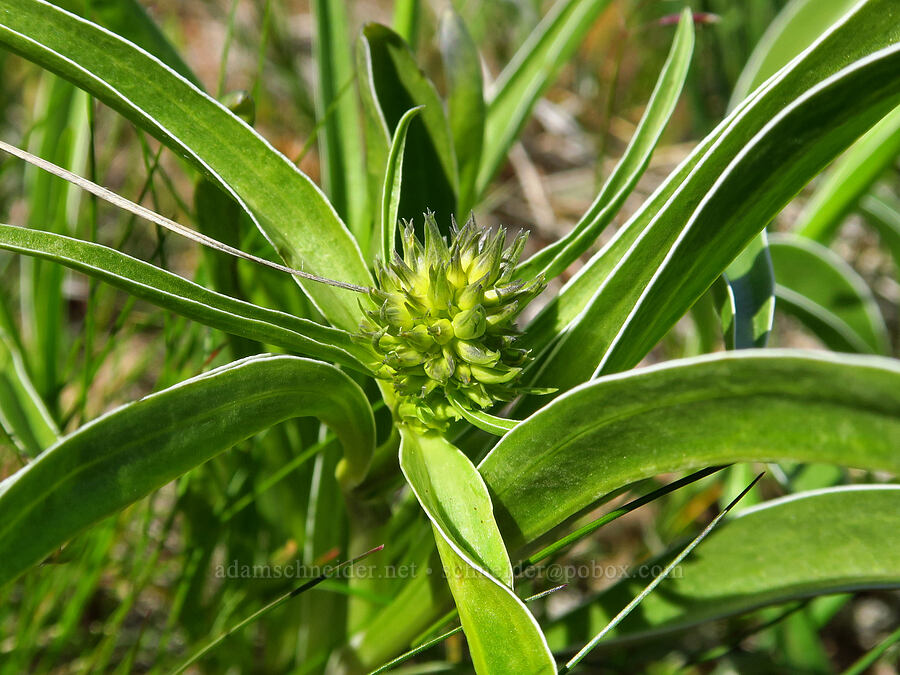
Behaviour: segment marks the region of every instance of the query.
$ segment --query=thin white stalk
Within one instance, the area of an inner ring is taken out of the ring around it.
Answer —
[[[247,260],[308,280],[360,293],[368,293],[370,288],[322,277],[288,267],[244,252],[214,239],[154,212],[80,176],[17,147],[0,140],[0,149],[49,173],[72,183],[111,204],[203,245],[241,259]]]

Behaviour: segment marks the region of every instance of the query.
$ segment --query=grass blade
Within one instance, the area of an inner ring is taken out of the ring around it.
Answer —
[[[338,573],[342,568],[350,566],[371,555],[385,548],[381,545],[360,555],[337,564],[318,576],[302,584],[269,603],[232,626],[198,650],[177,668],[172,671],[172,675],[178,675],[202,658],[227,638],[286,602],[311,589]]]
[[[860,201],[860,212],[871,227],[877,231],[882,244],[889,250],[894,262],[896,278],[900,278],[900,201],[889,194],[868,194]]]
[[[568,672],[584,659],[587,654],[595,648],[597,644],[640,604],[696,547],[702,540],[706,538],[724,517],[754,486],[761,479],[764,474],[760,473],[742,492],[709,523],[700,534],[696,537],[673,559],[653,581],[649,584],[587,644],[569,661],[565,665],[559,672],[564,673]]]
[[[58,397],[64,383],[59,369],[68,346],[67,333],[64,329],[66,310],[66,302],[63,296],[64,272],[61,268],[33,260],[24,260],[21,265],[22,294],[20,303],[22,324],[21,333],[26,339],[27,348],[22,351],[37,391],[54,413],[58,412]],[[85,148],[89,133],[87,121],[88,97],[69,83],[49,73],[42,73],[34,114],[37,123],[28,136],[27,147],[36,154],[73,169],[80,169],[85,161]],[[81,195],[72,185],[32,166],[27,166],[23,172],[28,194],[28,213],[33,222],[40,223],[43,229],[64,234],[73,230],[77,222],[77,213]]]
[[[722,470],[725,466],[717,466],[698,471],[657,489],[618,508],[587,524],[559,540],[543,548],[520,563],[514,571],[516,575],[579,541],[611,522],[643,506],[683,487]]]
[[[837,162],[824,178],[806,204],[795,227],[799,234],[825,244],[831,241],[846,217],[881,176],[892,166],[900,152],[900,107],[886,116],[864,136]]]
[[[484,143],[480,167],[476,182],[476,196],[483,195],[522,129],[533,107],[581,43],[597,16],[609,4],[609,0],[557,0],[550,11],[523,43],[491,88],[485,124]]]
[[[715,619],[742,614],[768,605],[781,605],[806,598],[865,589],[895,587],[900,581],[900,552],[896,538],[886,538],[884,533],[896,530],[900,511],[900,488],[895,485],[857,485],[823,489],[787,496],[745,509],[724,523],[705,542],[698,555],[683,561],[680,575],[671,575],[664,592],[649,595],[641,606],[640,618],[634,616],[625,620],[606,637],[609,642],[655,640],[668,633],[684,630]],[[591,634],[600,629],[645,585],[642,579],[628,578],[595,596],[548,627],[548,637],[555,649],[567,649],[573,644],[582,644],[585,629]],[[651,568],[666,561],[671,553],[647,562]]]
[[[367,249],[373,223],[368,207],[365,166],[360,160],[364,153],[357,99],[354,86],[343,88],[342,84],[355,78],[346,3],[341,0],[315,0],[311,6],[317,29],[315,33],[316,66],[318,70],[318,94],[316,98],[317,118],[324,123],[318,138],[323,186],[337,212],[346,222],[363,249]]]
[[[393,23],[393,27],[397,34],[401,36],[409,45],[415,51],[418,40],[419,25],[421,10],[421,0],[395,0],[394,4]]]
[[[734,108],[761,84],[811,44],[853,7],[857,0],[793,0],[785,6],[760,39],[743,70],[733,91],[729,108]]]
[[[22,359],[12,340],[0,328],[0,425],[26,456],[35,457],[51,446],[58,440],[60,433],[42,400],[31,382]]]
[[[895,631],[890,634],[875,647],[868,652],[843,673],[843,675],[862,675],[881,658],[889,648],[900,641],[900,626]]]
[[[481,60],[477,48],[462,19],[451,7],[442,16],[438,31],[439,42],[447,88],[447,103],[449,123],[458,165],[459,183],[457,206],[457,215],[464,220],[476,202],[475,185],[483,148],[486,108]]]

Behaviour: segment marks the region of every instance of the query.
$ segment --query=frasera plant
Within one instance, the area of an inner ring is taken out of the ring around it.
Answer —
[[[896,473],[900,468],[900,366],[890,358],[760,348],[772,326],[771,265],[763,228],[828,164],[900,104],[900,6],[893,0],[861,0],[803,51],[748,92],[601,249],[527,322],[519,318],[527,303],[590,248],[617,214],[647,165],[685,82],[694,42],[692,14],[682,13],[668,58],[629,146],[588,211],[565,237],[522,260],[526,240],[464,220],[485,194],[538,99],[607,4],[605,0],[558,0],[486,94],[478,52],[460,17],[449,12],[438,31],[447,87],[444,99],[418,66],[403,36],[383,26],[367,25],[357,42],[355,78],[363,113],[338,85],[354,78],[343,3],[321,0],[316,6],[324,192],[232,111],[203,92],[188,69],[136,5],[94,8],[90,21],[41,0],[0,0],[0,44],[87,92],[172,149],[198,171],[197,232],[5,142],[2,148],[121,207],[217,251],[255,262],[252,280],[276,289],[271,298],[305,294],[288,313],[248,301],[232,258],[209,258],[214,291],[105,245],[33,222],[29,228],[0,225],[0,248],[62,265],[235,338],[228,350],[243,357],[163,389],[62,434],[51,387],[43,398],[32,381],[35,360],[8,320],[3,323],[1,420],[25,464],[0,483],[0,580],[9,599],[25,607],[49,556],[77,558],[79,550],[56,551],[78,534],[261,432],[254,463],[274,452],[316,458],[304,485],[283,498],[307,500],[296,515],[279,501],[272,532],[292,541],[301,520],[304,564],[369,554],[374,571],[337,582],[334,567],[239,619],[220,621],[225,604],[213,605],[219,636],[207,640],[186,611],[180,619],[197,648],[177,655],[180,669],[215,657],[235,631],[326,579],[334,594],[312,591],[296,601],[277,647],[279,668],[350,673],[389,669],[463,630],[471,663],[478,673],[553,673],[585,666],[599,644],[643,639],[794,599],[900,583],[900,548],[884,534],[898,531],[900,491],[888,484],[819,489],[760,504],[721,526],[703,541],[700,556],[687,555],[724,515],[725,510],[690,544],[661,557],[654,580],[626,579],[562,616],[538,618],[524,600],[522,574],[623,513],[734,462],[814,462]],[[255,467],[224,462],[227,504],[212,514],[195,482],[180,481],[178,509],[198,546],[176,603],[202,609],[201,579],[221,549],[247,552],[246,542],[229,540],[231,522],[264,491],[232,495],[228,486]],[[687,312],[714,297],[728,351],[634,369]],[[693,469],[702,471],[568,533],[572,521],[624,490],[659,474]],[[222,224],[243,218],[261,235],[251,256]],[[13,668],[61,653],[54,647],[11,654]],[[104,642],[90,662],[109,663],[113,643]],[[254,667],[237,648],[222,659]],[[312,417],[325,426],[289,426],[288,420]],[[431,569],[408,578],[391,570]],[[213,522],[223,538],[207,537]]]

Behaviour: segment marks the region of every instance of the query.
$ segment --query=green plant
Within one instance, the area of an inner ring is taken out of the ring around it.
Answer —
[[[2,323],[0,420],[26,463],[0,485],[0,583],[9,588],[81,531],[116,527],[107,518],[243,441],[271,429],[266,452],[299,447],[316,462],[305,480],[304,562],[312,566],[338,548],[344,558],[375,550],[372,575],[357,575],[300,599],[300,669],[369,672],[443,629],[457,614],[478,673],[555,673],[559,656],[598,637],[631,640],[799,598],[900,583],[900,549],[883,534],[897,529],[898,491],[890,485],[816,490],[748,510],[709,536],[668,595],[647,595],[639,620],[614,614],[641,591],[629,579],[590,605],[541,626],[516,591],[516,580],[555,539],[569,546],[594,529],[563,538],[560,529],[623,490],[660,474],[739,462],[818,462],[895,473],[900,469],[900,367],[892,358],[753,349],[681,359],[632,371],[724,274],[726,332],[735,348],[765,343],[758,297],[734,291],[768,248],[760,232],[813,177],[900,105],[900,8],[891,0],[862,0],[829,32],[744,98],[616,233],[530,321],[513,321],[542,288],[588,250],[622,207],[644,170],[681,93],[694,45],[692,14],[683,12],[667,60],[632,141],[590,208],[566,236],[522,261],[523,238],[504,250],[505,232],[450,225],[481,200],[537,101],[607,3],[602,0],[561,0],[534,30],[486,100],[477,51],[460,18],[449,12],[438,31],[447,83],[446,106],[401,36],[382,25],[365,26],[355,56],[363,122],[334,85],[353,80],[351,58],[337,48],[346,22],[341,2],[316,2],[322,96],[324,180],[334,202],[245,122],[198,88],[157,31],[136,29],[134,15],[97,14],[112,31],[39,0],[0,0],[0,44],[88,92],[181,156],[200,176],[197,238],[213,249],[208,265],[219,293],[85,237],[72,237],[37,222],[32,229],[0,224],[0,248],[66,266],[186,318],[231,334],[232,361],[114,410],[61,437],[54,418],[56,374],[37,390],[22,360],[13,320]],[[214,514],[190,483],[180,483],[180,510],[200,541],[208,524],[240,518],[245,496],[228,493],[249,468],[238,461],[222,465],[227,504]],[[243,217],[264,236],[243,233],[259,255],[251,279],[281,299],[301,288],[306,297],[282,312],[253,302],[234,263]],[[885,351],[882,326],[863,310],[843,308],[840,318],[860,340],[833,341]],[[81,185],[164,227],[185,233],[183,227],[74,178]],[[202,606],[198,578],[187,575],[177,600]],[[213,565],[215,543],[198,547],[193,572]],[[391,579],[391,571],[409,565],[445,571]],[[775,263],[804,249],[779,239],[773,247]],[[99,536],[84,542],[84,559],[106,553]],[[402,259],[395,249],[398,217],[415,222],[402,231]],[[404,3],[400,24],[415,26],[414,3]],[[284,421],[314,416],[331,431],[318,428]],[[236,229],[211,237],[228,215]],[[816,289],[788,289],[812,303]],[[588,653],[583,650],[563,668],[575,668]],[[365,178],[359,155],[364,124]],[[101,649],[90,666],[111,660]]]

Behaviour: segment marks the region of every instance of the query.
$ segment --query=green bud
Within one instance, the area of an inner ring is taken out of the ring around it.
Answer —
[[[394,384],[397,393],[407,396],[416,396],[427,386],[430,379],[423,373],[419,375],[407,374],[395,379]]]
[[[501,355],[504,363],[515,366],[525,365],[531,350],[516,348],[510,348],[501,350]]]
[[[412,328],[414,324],[411,309],[405,298],[396,294],[392,294],[387,298],[381,306],[379,313],[379,317],[382,323],[397,329],[406,330]]]
[[[428,213],[425,217],[425,258],[427,265],[436,267],[449,261],[450,256],[449,250],[443,237],[440,233],[438,226],[432,213]]]
[[[457,293],[456,305],[462,310],[468,310],[483,303],[484,294],[482,285],[479,281],[466,286]]]
[[[416,237],[412,224],[407,222],[404,228],[401,236],[401,240],[403,251],[403,260],[410,269],[419,269],[422,265],[424,254],[424,250]]]
[[[500,229],[493,238],[487,239],[481,254],[474,260],[468,270],[468,278],[471,283],[481,280],[487,285],[493,285],[498,278],[502,259],[502,249],[506,231]]]
[[[439,319],[431,323],[433,324],[427,328],[430,334],[439,345],[444,345],[454,338],[455,335],[452,323],[447,319]]]
[[[479,384],[473,384],[463,389],[463,393],[480,408],[487,408],[494,402],[493,398],[489,395],[483,385]]]
[[[427,351],[434,347],[436,343],[434,338],[429,331],[428,327],[422,324],[418,324],[410,331],[401,332],[398,338],[401,338],[420,351]]]
[[[379,334],[375,343],[381,351],[391,351],[404,345],[404,341],[400,337],[391,335],[386,333],[387,328]]]
[[[453,376],[455,368],[455,361],[452,355],[445,351],[424,363],[425,374],[430,378],[444,384]]]
[[[431,392],[437,389],[442,384],[437,380],[430,377],[426,377],[424,382],[421,387],[417,393],[418,398],[424,398],[428,396]]]
[[[497,281],[498,286],[508,282],[515,270],[515,268],[524,250],[528,236],[528,232],[520,232],[515,238],[513,244],[503,252],[500,276]]]
[[[522,369],[520,368],[509,368],[505,366],[498,368],[490,368],[471,363],[472,376],[480,382],[488,384],[501,384],[506,383],[518,376]]]
[[[464,384],[469,384],[472,380],[473,377],[471,367],[465,363],[458,363],[455,370],[455,378]]]
[[[452,322],[453,331],[456,337],[462,340],[471,340],[479,338],[485,333],[487,324],[484,310],[482,306],[478,305],[471,309],[462,311],[455,315]]]
[[[448,282],[455,288],[460,288],[468,285],[468,278],[466,273],[462,266],[458,255],[454,255],[446,271]]]
[[[478,252],[476,248],[467,246],[459,252],[459,257],[461,268],[466,272],[467,276],[469,271],[475,262],[478,255]]]
[[[405,347],[400,348],[390,352],[385,355],[385,363],[394,368],[408,368],[422,364],[426,359],[426,355],[417,350]]]
[[[514,301],[510,303],[499,307],[490,312],[486,317],[487,326],[491,328],[501,327],[509,323],[519,312],[519,306],[518,302]]]
[[[429,309],[435,312],[447,312],[453,299],[454,291],[447,277],[446,270],[446,264],[441,264],[435,267],[431,267],[429,271]]]
[[[457,355],[469,364],[492,365],[499,361],[500,356],[499,352],[490,350],[481,345],[476,342],[470,342],[459,340],[454,343]]]

